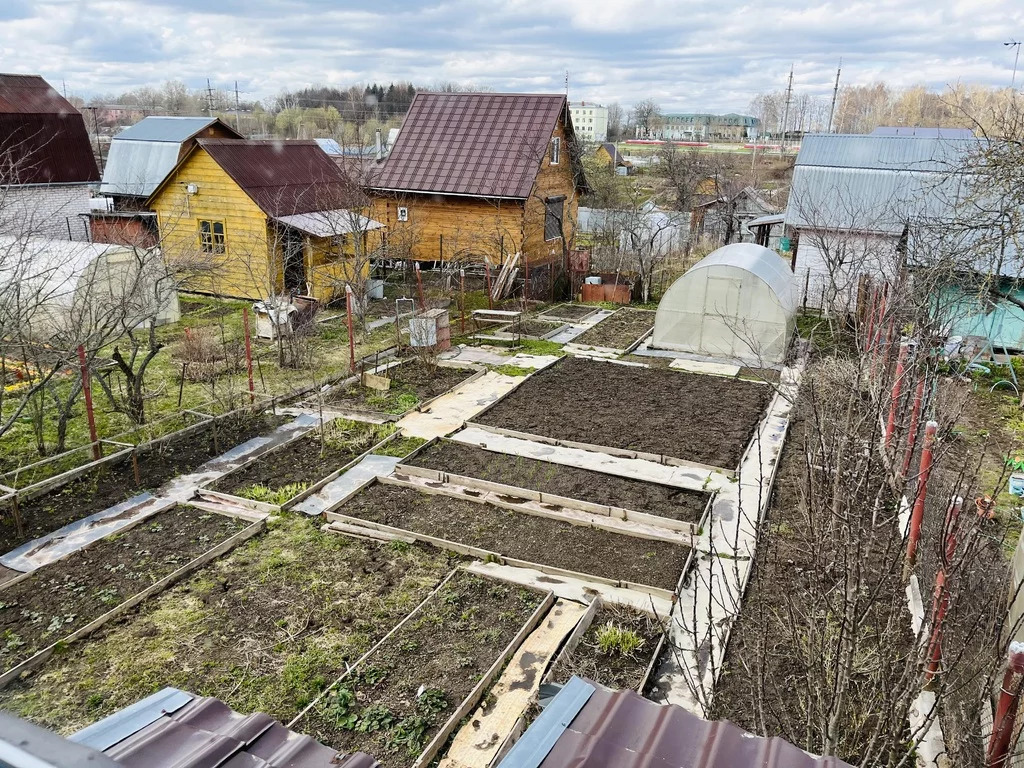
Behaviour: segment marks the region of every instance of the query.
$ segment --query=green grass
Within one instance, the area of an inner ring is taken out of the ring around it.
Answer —
[[[504,364],[493,368],[494,371],[501,374],[514,377],[524,377],[530,375],[534,370],[510,364]]]
[[[291,499],[304,491],[310,484],[306,482],[296,482],[287,484],[278,488],[274,488],[261,484],[256,484],[242,490],[238,495],[244,498],[265,503],[281,506]]]
[[[426,442],[425,439],[413,436],[403,436],[390,441],[375,451],[375,455],[389,456],[403,458],[407,456]]]
[[[609,622],[598,629],[596,635],[596,639],[599,652],[606,655],[628,656],[635,652],[644,644],[644,640],[634,631]]]

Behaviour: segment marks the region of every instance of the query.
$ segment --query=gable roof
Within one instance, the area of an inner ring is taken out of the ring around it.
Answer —
[[[601,146],[611,159],[612,163],[617,166],[620,165],[631,165],[619,152],[614,142],[602,142]]]
[[[113,138],[108,152],[100,189],[101,193],[106,194],[148,197],[175,167],[181,157],[183,145],[202,133],[214,128],[233,137],[242,138],[236,131],[218,118],[200,117],[150,116],[127,128]]]
[[[374,184],[374,188],[390,191],[434,193],[482,197],[525,199],[529,197],[559,117],[565,115],[569,129],[565,95],[544,94],[435,93],[418,92],[415,96],[401,127],[398,137]]]
[[[261,140],[199,139],[193,149],[152,193],[150,200],[161,191],[199,148],[205,150],[212,158],[253,201],[265,213],[272,218],[350,207],[359,190],[314,140]]]
[[[99,173],[81,113],[38,75],[0,74],[0,183],[25,184],[84,183],[99,181]]]

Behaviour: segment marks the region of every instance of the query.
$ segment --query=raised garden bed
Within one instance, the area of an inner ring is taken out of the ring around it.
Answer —
[[[43,648],[63,638],[210,550],[248,525],[245,521],[184,507],[175,507],[159,513],[124,531],[43,567],[0,591],[0,671],[10,669]]]
[[[709,494],[676,488],[535,459],[503,454],[452,441],[439,441],[418,454],[407,463],[416,466],[594,503],[623,508],[684,522],[698,523],[703,515]]]
[[[131,459],[127,457],[115,464],[104,465],[50,492],[19,505],[23,526],[23,535],[18,535],[12,516],[6,513],[0,517],[0,553],[5,553],[26,542],[45,535],[79,519],[111,507],[147,489],[155,489],[174,477],[191,472],[206,462],[239,444],[267,432],[288,421],[292,417],[257,414],[231,417],[216,423],[216,447],[213,424],[138,453],[138,466],[140,482],[136,483]]]
[[[596,313],[598,309],[592,306],[573,304],[564,304],[546,310],[540,314],[540,317],[545,318],[549,317],[554,319],[574,321],[580,321]]]
[[[223,476],[208,486],[212,490],[274,504],[281,504],[347,464],[386,437],[393,427],[339,419],[328,423],[321,444],[320,430],[315,430],[286,444]]]
[[[438,365],[431,368],[419,360],[410,360],[388,369],[380,374],[391,379],[390,390],[380,391],[363,386],[357,381],[336,390],[329,396],[327,403],[333,408],[360,413],[376,413],[398,416],[416,407],[424,401],[441,395],[476,373],[473,369]]]
[[[541,339],[564,327],[564,323],[551,322],[535,319],[526,319],[517,324],[514,323],[496,328],[487,328],[481,331],[480,335],[513,335],[517,334],[524,337]]]
[[[295,724],[296,729],[344,752],[361,750],[373,755],[387,768],[405,768],[414,763],[434,737],[500,657],[542,603],[544,595],[532,590],[497,582],[459,571],[429,600]]]
[[[720,468],[736,468],[774,391],[767,385],[671,370],[650,369],[569,357],[533,375],[519,387],[473,420],[478,423],[556,439],[678,458]]]
[[[303,518],[285,514],[263,534],[139,607],[136,612],[104,626],[70,653],[55,655],[30,676],[0,691],[0,707],[66,734],[79,729],[168,685],[225,700],[236,712],[263,712],[287,722],[411,611],[438,585],[451,568],[449,561],[432,549],[409,546],[382,546],[322,532]]]
[[[574,674],[614,689],[639,690],[644,682],[663,635],[663,629],[659,622],[649,614],[629,607],[603,604],[596,612],[589,626],[573,649],[566,649],[550,672],[553,682],[564,683]]]
[[[607,580],[627,582],[671,591],[675,589],[689,557],[689,548],[671,542],[635,537],[448,497],[425,494],[410,488],[377,483],[355,496],[336,511],[342,515],[421,534],[545,566],[596,576]]]
[[[625,350],[646,335],[654,327],[655,311],[624,308],[618,310],[573,340],[574,345],[591,346]]]

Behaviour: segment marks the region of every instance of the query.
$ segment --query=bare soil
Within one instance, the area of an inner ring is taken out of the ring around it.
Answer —
[[[344,466],[384,438],[379,425],[343,420],[329,425],[322,444],[319,431],[315,431],[259,458],[253,462],[225,476],[213,484],[210,488],[225,493],[236,494],[255,485],[261,485],[275,490],[293,483],[313,484]]]
[[[594,313],[596,308],[592,306],[573,304],[562,304],[547,310],[541,313],[541,317],[548,316],[560,319],[573,320],[578,320],[588,316]]]
[[[407,462],[412,465],[590,502],[620,507],[682,521],[696,523],[701,519],[709,494],[676,488],[544,461],[498,453],[452,441],[439,441]]]
[[[774,391],[762,384],[665,369],[649,369],[568,357],[539,372],[475,420],[480,423],[558,439],[669,456],[728,469],[736,468]]]
[[[400,414],[415,407],[420,403],[444,393],[474,374],[475,370],[436,365],[432,370],[419,360],[409,360],[381,374],[391,378],[390,390],[379,391],[364,387],[357,382],[336,393],[329,401],[331,405],[356,411]]]
[[[287,421],[289,417],[260,414],[221,421],[217,424],[215,447],[213,426],[171,441],[156,448],[140,453],[138,459],[140,482],[136,484],[130,458],[112,466],[106,465],[55,490],[22,504],[20,510],[24,528],[24,535],[18,536],[13,520],[9,514],[0,515],[0,552],[6,552],[82,518],[108,508],[144,491],[158,488],[173,477],[193,471],[204,463],[237,445],[266,432]]]
[[[562,325],[554,322],[531,319],[521,321],[518,328],[520,335],[532,337],[540,338],[554,331]],[[515,326],[511,326],[505,331],[510,333],[515,331]]]
[[[555,682],[564,683],[574,674],[614,689],[638,690],[664,631],[658,621],[648,614],[631,608],[613,605],[604,605],[598,610],[591,624],[572,653],[554,669],[553,678]],[[602,648],[601,640],[610,629],[635,633],[642,643],[635,649],[626,649],[622,645],[611,642]]]
[[[411,764],[510,643],[541,602],[543,596],[535,591],[487,579],[459,571],[445,587],[345,680],[297,724],[297,729],[345,753],[360,750],[372,755],[388,768],[404,768]]]
[[[655,311],[624,308],[618,310],[572,341],[575,345],[596,346],[624,350],[652,329],[654,325]]]
[[[509,557],[611,579],[674,590],[685,565],[690,549],[677,544],[618,534],[445,496],[424,494],[413,489],[377,483],[350,500],[338,510],[342,514],[483,549]]]
[[[122,533],[117,534],[37,570],[32,575],[0,592],[0,623],[4,627],[0,638],[0,669],[9,669],[44,647],[75,631],[176,570],[244,528],[248,523],[233,518],[185,507],[177,507],[159,513]]]

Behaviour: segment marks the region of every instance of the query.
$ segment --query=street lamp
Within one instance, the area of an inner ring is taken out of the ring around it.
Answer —
[[[1006,46],[1011,46],[1016,49],[1014,63],[1013,72],[1011,82],[1011,90],[1015,89],[1015,80],[1021,44],[1021,41],[1012,40],[1002,43]]]

